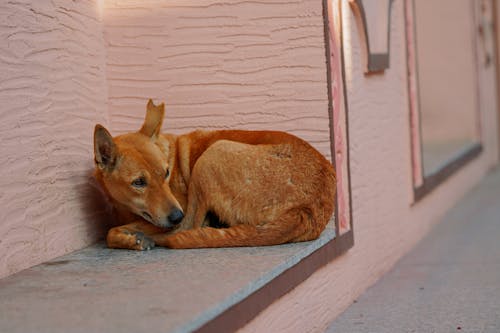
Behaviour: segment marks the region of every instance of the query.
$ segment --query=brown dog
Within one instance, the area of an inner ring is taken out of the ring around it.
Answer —
[[[108,247],[142,250],[158,245],[173,248],[189,248],[269,245],[312,240],[317,238],[324,229],[333,213],[336,184],[334,168],[321,154],[303,140],[284,132],[227,130],[221,131],[197,131],[178,136],[159,133],[164,115],[164,103],[156,106],[149,100],[145,122],[139,132],[126,134],[113,138],[103,126],[96,125],[94,135],[96,178],[109,197],[118,215],[120,222],[128,224],[110,229],[107,237]]]

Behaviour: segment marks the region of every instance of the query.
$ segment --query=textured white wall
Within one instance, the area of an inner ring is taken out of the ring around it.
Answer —
[[[87,245],[95,240],[102,230],[102,211],[92,201],[93,191],[89,184],[89,174],[92,167],[92,133],[95,122],[106,122],[106,90],[104,64],[105,56],[101,25],[95,1],[71,1],[25,0],[25,1],[0,2],[0,160],[0,277],[4,276]]]

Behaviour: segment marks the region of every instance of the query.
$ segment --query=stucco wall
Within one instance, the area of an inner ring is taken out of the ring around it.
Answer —
[[[89,186],[89,173],[92,167],[92,133],[95,122],[106,122],[106,89],[104,73],[104,47],[99,15],[95,2],[33,0],[20,2],[1,2],[0,7],[0,114],[0,261],[0,277],[85,246],[94,241],[102,230],[102,209],[92,201],[93,188]]]
[[[350,251],[316,272],[310,278],[270,306],[239,332],[320,332],[360,294],[393,266],[395,262],[429,231],[447,209],[480,179],[497,161],[496,109],[495,86],[492,67],[481,70],[482,80],[481,104],[485,150],[480,157],[472,162],[419,202],[412,205],[412,180],[411,173],[409,120],[403,1],[394,1],[391,19],[391,58],[390,69],[383,75],[363,76],[359,35],[349,6],[344,13],[345,22],[346,74],[351,145],[351,165],[355,246]]]
[[[108,56],[107,67],[109,102],[112,129],[115,133],[139,129],[145,110],[145,101],[151,97],[159,101],[166,101],[166,119],[163,130],[180,134],[196,128],[210,128],[277,129],[291,132],[306,139],[328,156],[330,152],[327,85],[323,29],[322,2],[309,0],[287,1],[196,0],[122,2],[124,1],[105,1],[104,13],[105,33]]]

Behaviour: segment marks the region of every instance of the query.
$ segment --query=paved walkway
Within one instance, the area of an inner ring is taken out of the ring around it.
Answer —
[[[366,292],[327,328],[327,333],[406,333],[477,332],[500,333],[500,169],[489,175],[456,206],[445,217],[415,249],[402,260],[374,286]]]

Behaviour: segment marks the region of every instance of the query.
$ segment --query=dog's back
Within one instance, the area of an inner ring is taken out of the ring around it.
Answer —
[[[204,132],[201,140],[212,141],[194,162],[190,177],[187,214],[181,226],[186,232],[171,236],[165,244],[171,247],[207,247],[268,245],[315,239],[323,231],[334,210],[335,188],[335,174],[332,166],[323,156],[307,143],[300,139],[287,133],[278,132],[224,131],[222,132]],[[207,214],[214,214],[230,229],[224,230],[201,229]],[[197,142],[191,138],[192,145],[196,146]],[[205,141],[201,146],[207,146]]]

